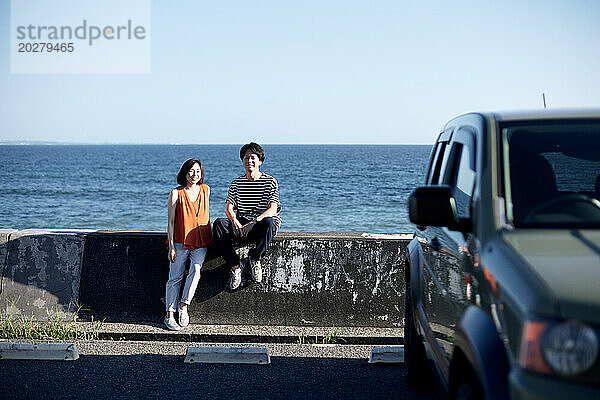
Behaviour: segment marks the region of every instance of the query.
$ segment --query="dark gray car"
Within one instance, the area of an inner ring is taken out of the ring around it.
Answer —
[[[451,398],[522,399],[600,399],[600,363],[598,358],[600,329],[600,111],[544,111],[532,113],[472,113],[453,119],[443,128],[434,145],[424,186],[416,189],[409,199],[410,220],[417,226],[415,237],[410,244],[406,271],[405,348],[409,384],[415,388],[426,387],[435,378]]]

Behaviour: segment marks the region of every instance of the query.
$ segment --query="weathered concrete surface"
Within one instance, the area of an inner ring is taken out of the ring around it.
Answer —
[[[403,308],[405,249],[411,235],[335,234],[284,233],[277,235],[263,259],[263,282],[257,285],[245,280],[241,289],[232,292],[227,289],[228,269],[213,248],[209,250],[197,291],[190,309],[191,322],[203,324],[297,325],[310,326],[364,326],[397,327],[403,324]],[[161,321],[164,314],[164,296],[168,267],[165,232],[91,231],[40,233],[20,230],[8,243],[8,255],[2,288],[11,288],[0,296],[1,304],[17,299],[16,308],[34,312],[36,319],[43,320],[45,309],[59,304],[65,311],[70,303],[77,302],[85,307],[79,316],[115,322]]]
[[[6,264],[6,260],[8,244],[9,239],[11,234],[19,231],[10,229],[0,229],[0,277],[4,276],[4,269]],[[2,292],[2,283],[0,280],[0,295]]]
[[[80,232],[33,230],[24,230],[10,233],[6,246],[7,253],[2,278],[2,290],[0,298],[0,310],[9,315],[13,315],[18,312],[26,316],[33,316],[35,320],[47,320],[52,314],[62,318],[67,318],[75,312],[78,299],[83,249],[85,239]]]
[[[391,326],[401,325],[403,321],[404,267],[406,242],[398,239],[372,239],[357,235],[329,234],[297,235],[293,233],[284,233],[278,235],[263,260],[263,284],[250,284],[235,292],[223,291],[217,293],[209,300],[202,295],[211,292],[206,286],[214,280],[201,280],[195,302],[192,306],[194,322],[216,324],[236,323],[243,324],[260,324],[268,320],[270,324],[283,325]],[[213,279],[225,286],[228,272],[224,270],[222,275]],[[210,312],[216,308],[220,309],[218,313]]]

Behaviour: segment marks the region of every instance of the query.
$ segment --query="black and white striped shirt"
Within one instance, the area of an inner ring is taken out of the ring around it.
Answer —
[[[281,208],[279,194],[278,183],[276,179],[269,175],[263,173],[258,180],[252,181],[247,178],[245,174],[233,180],[229,188],[227,199],[233,206],[237,215],[252,219],[257,217],[269,208],[270,204],[274,202],[278,204],[278,213]],[[278,228],[282,220],[278,214],[274,218]]]

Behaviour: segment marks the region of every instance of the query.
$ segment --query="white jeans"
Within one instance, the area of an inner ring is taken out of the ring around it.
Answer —
[[[177,311],[177,306],[182,302],[189,305],[194,295],[200,276],[200,271],[206,255],[207,248],[201,248],[192,250],[186,249],[179,243],[175,243],[176,258],[174,263],[170,263],[169,275],[169,279],[166,285],[166,293],[165,300],[167,312],[173,312]],[[186,279],[181,299],[178,301],[179,294],[185,271],[185,266],[189,254],[190,262],[189,272]]]

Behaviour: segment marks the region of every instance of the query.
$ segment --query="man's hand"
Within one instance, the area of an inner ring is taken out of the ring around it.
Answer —
[[[256,223],[256,221],[250,221],[242,227],[240,232],[240,236],[245,237],[247,237],[251,230],[252,230]]]
[[[234,235],[237,236],[243,236],[241,237],[245,236],[242,234],[243,226],[237,219],[238,218],[234,218],[232,222]]]

